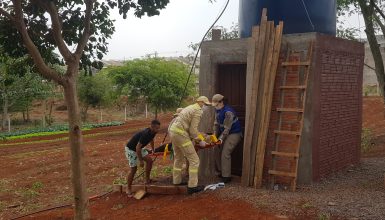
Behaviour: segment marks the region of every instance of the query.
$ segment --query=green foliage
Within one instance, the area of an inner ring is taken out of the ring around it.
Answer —
[[[366,153],[364,152],[368,152],[371,149],[373,145],[373,141],[374,137],[372,132],[371,129],[367,128],[363,128],[362,130],[361,137],[361,152]]]
[[[43,183],[38,181],[39,182],[34,182],[32,185],[31,189],[35,190],[39,190],[39,189],[43,188],[44,184],[43,186]]]
[[[140,99],[144,99],[148,103],[157,110],[161,109],[166,110],[172,109],[178,106],[180,100],[181,100],[183,91],[188,78],[188,69],[186,65],[178,61],[173,60],[169,61],[164,59],[156,58],[149,58],[141,60],[138,59],[126,62],[124,66],[108,68],[106,71],[113,77],[117,86],[117,90],[120,95],[127,95],[132,102]],[[195,86],[196,78],[193,74],[188,84],[186,94],[183,94],[183,99],[190,95],[195,95]]]
[[[0,139],[7,140],[20,139],[25,138],[42,136],[66,133],[68,132],[68,125],[57,125],[53,126],[44,128],[37,128],[22,130],[6,133],[0,133]],[[88,130],[94,128],[102,127],[117,126],[124,124],[124,122],[120,122],[114,121],[112,122],[108,122],[92,124],[85,124],[82,126],[82,130]]]
[[[221,40],[224,40],[237,39],[240,37],[239,34],[239,26],[237,23],[233,23],[231,27],[229,28],[228,28],[221,26],[216,26],[212,29],[220,29],[221,31]],[[188,55],[190,56],[195,56],[195,54],[199,46],[200,42],[196,43],[192,43],[192,41],[188,47],[192,49],[193,50],[193,54]],[[210,30],[209,32],[205,38],[204,41],[212,40],[212,33]]]
[[[330,214],[326,213],[321,213],[318,215],[318,219],[321,220],[329,220],[330,218]]]
[[[82,106],[82,113],[83,121],[85,121],[87,113],[89,107],[94,107],[108,106],[113,101],[114,97],[112,80],[105,74],[100,73],[95,76],[81,75],[78,81],[78,92],[79,100]]]
[[[93,8],[91,16],[91,35],[82,55],[80,65],[84,69],[90,71],[90,66],[100,69],[103,64],[99,61],[107,51],[108,42],[115,30],[110,14],[111,10],[117,8],[120,14],[126,19],[130,9],[139,18],[145,15],[150,16],[159,15],[159,10],[164,9],[170,0],[142,0],[138,1],[134,0],[98,0],[93,2]],[[57,46],[54,38],[53,30],[51,27],[51,20],[48,16],[47,9],[41,2],[29,1],[23,1],[22,7],[26,26],[30,29],[28,32],[31,38],[40,51],[46,62],[51,63],[64,63],[53,54]],[[76,1],[58,0],[56,1],[48,1],[53,3],[53,7],[58,11],[58,15],[62,28],[61,32],[65,43],[69,46],[73,46],[77,44],[82,37],[82,30],[84,29],[85,1]],[[5,50],[13,57],[20,57],[28,52],[24,47],[21,37],[18,33],[12,22],[4,16],[0,16],[0,45],[5,45]],[[10,14],[14,13],[14,6],[12,0],[2,0],[0,3],[2,9]]]

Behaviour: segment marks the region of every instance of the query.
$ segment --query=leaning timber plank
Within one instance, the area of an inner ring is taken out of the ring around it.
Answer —
[[[254,114],[251,107],[251,98],[254,85],[252,82],[254,81],[254,67],[256,48],[256,44],[258,40],[259,34],[259,26],[254,26],[252,29],[252,37],[249,39],[248,44],[247,66],[246,81],[246,116],[245,114],[246,119],[250,118],[252,116],[249,114]],[[250,172],[250,162],[251,156],[250,158],[251,137],[250,133],[252,133],[253,125],[253,121],[245,120],[245,133],[244,142],[243,155],[242,174],[241,183],[244,187],[249,185]]]
[[[255,134],[256,117],[258,110],[257,101],[259,90],[260,75],[261,71],[261,67],[263,63],[263,55],[264,55],[267,26],[266,10],[263,10],[263,13],[261,21],[260,28],[259,36],[257,44],[256,55],[254,65],[254,77],[253,82],[254,86],[252,91],[251,102],[250,106],[252,109],[249,120],[251,121],[253,128],[252,132],[247,134],[251,140],[250,144],[251,148],[249,158],[250,156],[250,165],[249,169],[250,171],[249,186],[253,185],[254,178],[254,173],[255,157],[254,157],[256,150],[255,144],[255,137],[254,132]]]
[[[269,95],[270,90],[269,87],[271,79],[270,72],[273,60],[274,45],[275,35],[274,23],[272,22],[268,24],[270,25],[268,36],[268,43],[266,44],[267,48],[265,55],[266,60],[262,74],[264,79],[261,82],[262,84],[259,96],[260,97],[259,102],[260,107],[261,105],[261,110],[259,113],[259,117],[257,121],[259,123],[259,127],[258,132],[255,137],[257,137],[256,149],[255,160],[254,182],[254,186],[256,186],[257,182],[258,171],[261,166],[263,169],[263,161],[260,160],[261,148],[263,144],[263,138],[262,138],[266,128],[265,129],[267,111],[269,111],[267,98]]]
[[[187,187],[185,186],[170,186],[150,185],[132,185],[132,191],[135,192],[140,190],[144,190],[146,193],[153,194],[169,195],[180,194],[187,194]]]
[[[270,79],[268,89],[269,87],[269,91],[267,99],[267,110],[266,108],[267,113],[265,116],[264,125],[263,123],[264,130],[263,135],[261,138],[261,142],[260,148],[258,152],[257,159],[258,164],[256,166],[255,177],[256,175],[255,182],[255,186],[259,189],[262,185],[263,169],[265,150],[266,152],[266,142],[269,129],[270,119],[273,97],[276,74],[278,65],[281,46],[283,27],[283,23],[284,22],[280,21],[278,26],[275,31],[273,56],[271,69],[270,70]]]

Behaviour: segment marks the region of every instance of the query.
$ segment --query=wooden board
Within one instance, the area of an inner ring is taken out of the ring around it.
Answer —
[[[246,113],[245,118],[249,120],[246,120],[245,121],[245,132],[244,139],[243,158],[242,173],[241,184],[244,186],[249,186],[251,159],[250,153],[251,147],[251,143],[253,130],[253,123],[250,119],[252,114],[255,114],[251,107],[252,93],[254,85],[252,82],[254,81],[254,74],[256,49],[260,30],[259,26],[254,26],[252,29],[252,36],[249,40],[248,45],[247,68],[246,77]]]
[[[283,29],[283,22],[280,22],[274,33],[273,42],[273,49],[269,55],[271,58],[270,62],[266,68],[266,72],[268,80],[265,81],[266,89],[264,95],[263,113],[263,118],[261,121],[261,130],[259,134],[256,158],[255,171],[255,180],[254,178],[255,187],[260,188],[262,184],[263,170],[264,158],[266,147],[267,134],[268,134],[270,118],[272,105],[275,81],[277,68],[279,59],[279,55],[281,46],[282,33]]]
[[[261,71],[264,59],[265,49],[266,34],[268,26],[267,23],[266,9],[264,9],[262,14],[259,37],[258,39],[256,51],[256,57],[254,65],[254,77],[252,81],[253,87],[251,98],[251,103],[250,105],[251,109],[250,118],[247,119],[251,121],[250,130],[251,132],[247,134],[251,140],[250,143],[251,144],[249,157],[251,157],[250,162],[251,166],[249,168],[250,172],[249,177],[249,181],[248,185],[252,187],[254,180],[254,169],[256,148],[255,141],[256,136],[255,135],[256,124],[258,109],[260,106],[257,105],[258,96],[259,92],[259,88],[261,77]]]

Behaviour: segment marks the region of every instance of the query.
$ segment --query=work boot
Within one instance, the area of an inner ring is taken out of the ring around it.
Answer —
[[[200,192],[204,190],[204,186],[199,186],[195,187],[188,187],[187,190],[188,194],[192,195],[191,194]]]
[[[222,177],[222,181],[223,183],[227,183],[231,182],[232,178],[230,177]]]

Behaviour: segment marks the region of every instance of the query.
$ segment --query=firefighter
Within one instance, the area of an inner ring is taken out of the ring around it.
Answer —
[[[227,183],[231,181],[231,155],[236,146],[238,145],[241,140],[242,136],[242,128],[235,111],[227,104],[224,96],[220,94],[215,94],[212,98],[212,105],[216,108],[214,127],[214,133],[218,138],[219,142],[221,143],[220,147],[215,149],[215,159],[216,169],[223,182]]]
[[[188,193],[190,194],[198,192],[203,190],[205,188],[202,186],[198,186],[198,178],[199,158],[196,152],[194,147],[195,143],[199,143],[199,145],[203,147],[207,144],[204,140],[203,135],[198,132],[198,125],[200,121],[202,113],[202,107],[205,105],[211,105],[207,97],[201,95],[196,101],[196,103],[188,106],[183,109],[175,119],[169,129],[169,132],[173,147],[174,153],[173,182],[174,185],[182,185],[182,168],[185,157],[188,161],[189,166],[189,170]]]

